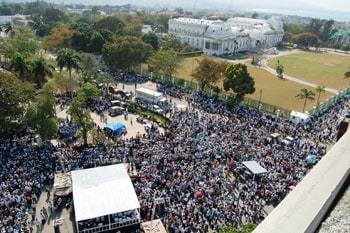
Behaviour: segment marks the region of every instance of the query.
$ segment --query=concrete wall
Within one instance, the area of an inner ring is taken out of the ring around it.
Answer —
[[[348,131],[329,151],[318,163],[311,171],[296,187],[268,216],[252,233],[297,233],[306,232],[308,233],[315,232],[330,208],[336,199],[339,192],[347,182],[350,174],[350,131]]]

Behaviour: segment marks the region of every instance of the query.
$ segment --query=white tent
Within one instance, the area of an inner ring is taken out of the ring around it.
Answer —
[[[140,206],[132,183],[123,164],[118,164],[116,165],[106,166],[95,168],[73,171],[71,172],[73,191],[73,196],[76,222],[111,214],[140,208]]]
[[[309,119],[310,116],[308,114],[299,112],[293,110],[290,114],[290,121],[291,119],[294,123],[305,122]]]
[[[248,168],[252,173],[254,175],[265,173],[267,172],[267,170],[261,166],[258,162],[254,161],[244,161],[246,162],[242,162],[244,166]]]

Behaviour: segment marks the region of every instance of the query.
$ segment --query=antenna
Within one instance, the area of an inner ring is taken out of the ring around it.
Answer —
[[[196,0],[194,0],[194,4],[193,8],[195,11],[196,7]]]

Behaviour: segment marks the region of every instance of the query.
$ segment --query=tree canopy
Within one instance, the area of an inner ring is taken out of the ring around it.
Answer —
[[[37,56],[39,57],[35,57],[31,65],[32,65],[31,69],[32,77],[32,81],[34,81],[40,88],[47,80],[44,78],[48,77],[52,77],[54,69],[55,69],[53,65],[47,62],[43,56]]]
[[[245,94],[253,94],[255,91],[255,84],[254,80],[250,75],[247,69],[247,66],[241,63],[236,63],[238,64],[233,64],[231,65],[227,68],[223,85],[225,90],[226,91],[233,90],[236,94],[236,100],[239,101],[243,100]]]
[[[155,52],[148,58],[147,62],[151,70],[156,73],[159,74],[165,75],[165,77],[170,78],[174,75],[179,65],[180,60],[179,53],[173,49],[166,50],[162,49]]]
[[[70,41],[73,31],[69,26],[63,24],[59,26],[52,29],[49,35],[44,38],[42,45],[43,48],[49,50],[59,50],[65,48],[69,48],[70,46]]]
[[[303,46],[307,48],[311,46],[317,46],[318,40],[316,35],[312,33],[308,32],[306,32],[296,35],[295,40],[295,42],[299,45]]]
[[[42,139],[50,139],[56,134],[58,130],[57,121],[56,117],[54,117],[54,113],[55,99],[51,94],[51,93],[45,90],[40,90],[37,95],[34,102],[33,101],[28,109],[26,115],[27,122],[29,127],[36,131]]]
[[[211,87],[219,81],[225,75],[225,71],[227,64],[225,63],[220,62],[216,61],[215,60],[208,57],[204,57],[204,58],[200,60],[196,59],[199,65],[194,70],[191,75],[199,84],[201,88],[201,90],[203,90],[208,87],[209,88]]]
[[[27,80],[28,82],[30,73],[28,72],[30,71],[29,64],[27,60],[27,56],[26,55],[19,52],[17,52],[11,57],[10,64],[10,70],[11,70],[16,73],[18,78],[23,81]]]
[[[138,65],[143,62],[145,62],[147,58],[152,50],[152,46],[150,44],[144,43],[141,39],[136,37],[127,36],[118,38],[116,42],[109,44],[105,45],[102,50],[102,55],[103,59],[107,65],[110,69],[115,70],[120,69],[129,71],[131,67]]]
[[[88,136],[88,132],[93,128],[94,124],[92,117],[91,119],[90,111],[85,108],[86,101],[86,97],[84,93],[83,92],[79,92],[77,96],[73,100],[70,106],[67,111],[68,114],[72,117],[73,121],[78,127],[81,132],[83,139],[84,143],[84,147],[88,145],[88,139],[87,141]]]
[[[14,133],[23,120],[23,118],[25,111],[27,105],[33,100],[34,92],[33,84],[26,82],[22,82],[12,75],[0,72],[0,126],[0,136],[7,136]]]

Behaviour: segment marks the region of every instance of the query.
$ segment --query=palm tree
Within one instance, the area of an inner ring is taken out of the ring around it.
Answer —
[[[25,81],[25,77],[28,72],[29,74],[29,67],[27,62],[26,57],[24,54],[17,52],[16,52],[10,61],[10,70],[15,71],[13,72],[17,73],[19,79],[23,81]]]
[[[318,94],[317,101],[317,106],[318,106],[320,102],[319,103],[321,93],[324,92],[325,92],[325,86],[319,85],[315,88],[315,90]]]
[[[280,61],[278,59],[276,66],[276,70],[278,78],[282,78],[281,79],[283,78],[284,67],[281,63],[280,65]]]
[[[299,99],[304,100],[304,104],[302,112],[305,112],[305,109],[307,100],[314,100],[315,93],[311,90],[306,88],[302,88],[300,93],[295,96]]]
[[[44,57],[41,56],[34,59],[32,66],[32,72],[34,81],[37,85],[41,87],[44,82],[45,82],[45,78],[46,76],[50,77],[54,76],[53,75],[52,71],[54,70],[54,66],[50,64],[48,64],[44,58]]]
[[[71,98],[73,99],[73,95],[72,78],[72,74],[71,76],[72,69],[74,69],[78,70],[79,68],[78,61],[80,60],[79,56],[73,54],[73,50],[65,48],[58,51],[58,55],[56,59],[57,63],[61,70],[64,68],[62,67],[66,67],[69,73],[69,77],[70,87]]]

